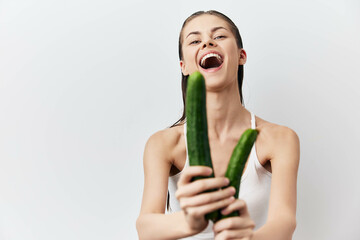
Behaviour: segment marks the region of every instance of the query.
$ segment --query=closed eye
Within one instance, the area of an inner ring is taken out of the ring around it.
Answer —
[[[195,40],[191,42],[190,41],[190,45],[197,44],[201,42],[199,40]]]
[[[214,39],[226,38],[226,36],[222,35],[215,37]]]

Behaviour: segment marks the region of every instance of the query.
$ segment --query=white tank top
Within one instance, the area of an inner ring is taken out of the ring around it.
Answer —
[[[242,199],[246,202],[250,216],[255,223],[254,231],[265,224],[267,217],[272,174],[261,165],[257,157],[256,152],[255,144],[254,144],[249,157],[247,166],[241,180],[241,185],[239,199]],[[183,170],[177,174],[169,177],[168,184],[170,199],[169,203],[170,209],[167,213],[181,211],[179,201],[175,198],[175,193],[177,189],[177,183]],[[184,238],[182,239],[191,240],[213,240],[214,236],[212,228],[213,224],[210,220],[207,228],[200,233],[190,237]],[[254,115],[251,111],[251,128],[255,130],[256,124]],[[184,125],[184,131],[186,150],[187,152],[186,131],[186,122]],[[187,156],[184,168],[189,166],[188,155]]]

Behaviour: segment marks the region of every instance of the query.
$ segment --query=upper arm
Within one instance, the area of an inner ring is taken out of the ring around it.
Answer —
[[[271,190],[269,203],[268,220],[276,220],[282,218],[291,224],[296,225],[296,209],[297,187],[297,176],[300,157],[300,145],[298,136],[294,131],[286,127],[280,126],[275,129],[273,133],[273,140],[272,144],[273,148],[271,160],[272,176]]]
[[[145,213],[164,213],[165,209],[167,193],[168,182],[169,172],[171,167],[171,163],[169,153],[168,144],[165,138],[163,131],[159,131],[151,136],[146,143],[143,157],[144,177],[144,185],[142,202],[140,214]]]

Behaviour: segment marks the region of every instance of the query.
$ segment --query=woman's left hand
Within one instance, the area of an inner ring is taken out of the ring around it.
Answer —
[[[225,240],[232,239],[251,240],[253,236],[253,230],[255,226],[254,221],[250,217],[247,207],[246,202],[240,199],[236,199],[236,200],[221,211],[223,215],[227,215],[234,211],[239,211],[240,216],[236,217],[231,217],[223,219],[215,223],[213,227],[214,232],[215,236],[215,240]]]

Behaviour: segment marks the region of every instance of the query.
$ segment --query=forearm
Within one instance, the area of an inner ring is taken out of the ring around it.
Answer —
[[[186,237],[191,236],[198,233],[191,229],[190,229],[185,219],[183,211],[168,214],[152,213],[144,214],[140,215],[136,222],[136,226],[138,234],[140,240],[154,239],[161,240],[166,240],[177,239]]]
[[[296,223],[293,221],[294,222],[283,220],[272,220],[274,221],[269,221],[260,228],[254,232],[254,234],[252,240],[291,240],[296,227]]]

